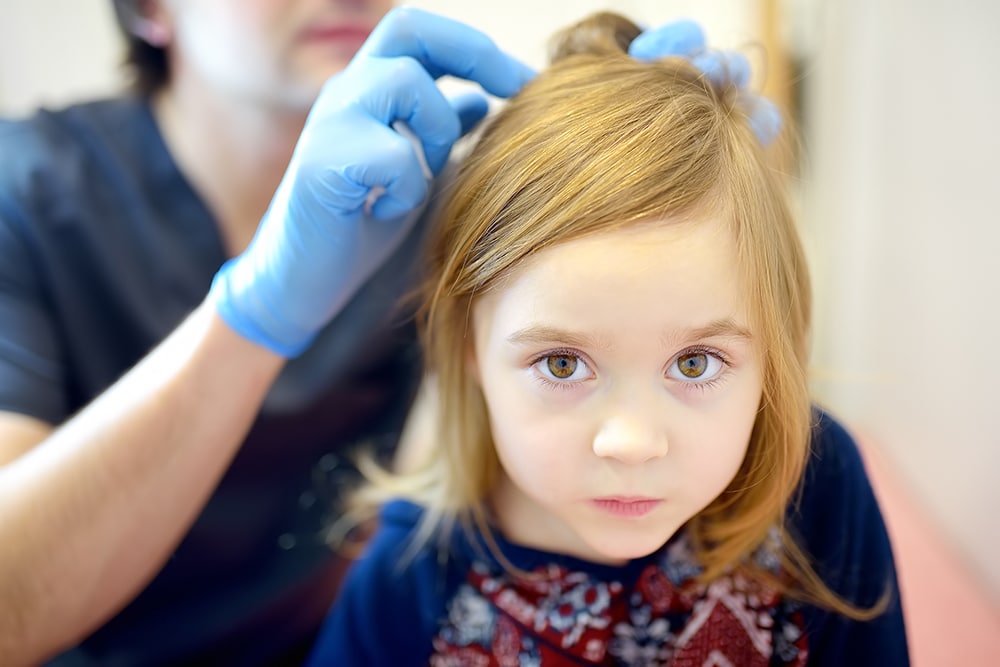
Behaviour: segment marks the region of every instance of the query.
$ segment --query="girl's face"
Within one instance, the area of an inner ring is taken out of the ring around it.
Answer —
[[[660,221],[568,242],[537,253],[505,282],[475,302],[472,371],[484,394],[503,474],[490,499],[505,537],[517,543],[599,562],[615,563],[651,554],[728,486],[743,461],[762,394],[761,370],[739,284],[735,241],[721,219]]]
[[[392,7],[392,0],[159,0],[160,17],[167,27],[173,71],[188,70],[199,80],[217,90],[251,101],[308,108],[327,79],[345,66],[383,15]]]

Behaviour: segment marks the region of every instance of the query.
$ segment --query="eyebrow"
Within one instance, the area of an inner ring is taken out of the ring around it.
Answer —
[[[611,347],[610,340],[554,327],[541,325],[535,325],[518,330],[507,337],[507,341],[514,344],[530,344],[561,343],[576,347],[605,348]],[[687,330],[680,330],[662,338],[666,341],[688,341],[719,337],[744,339],[750,341],[753,337],[750,330],[728,318],[714,321],[705,326]]]
[[[506,338],[508,342],[516,344],[530,344],[561,343],[576,347],[610,347],[609,341],[591,336],[555,327],[540,325],[533,325],[517,331]]]
[[[740,338],[748,340],[753,340],[753,335],[749,329],[729,318],[724,318],[710,323],[706,326],[685,331],[678,331],[676,337],[684,340],[721,337],[730,338]]]

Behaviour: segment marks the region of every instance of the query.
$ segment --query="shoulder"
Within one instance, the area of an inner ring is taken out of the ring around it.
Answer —
[[[75,105],[56,110],[40,109],[28,117],[0,119],[0,148],[6,158],[3,162],[4,173],[9,173],[12,165],[24,164],[36,167],[54,164],[59,157],[84,154],[94,139],[127,139],[120,134],[150,112],[144,101],[133,98],[117,98]]]
[[[446,574],[442,569],[432,547],[413,554],[409,552],[412,538],[423,515],[423,509],[407,501],[397,500],[387,504],[381,512],[379,526],[363,553],[351,566],[338,596],[329,613],[310,656],[309,665],[354,664],[396,666],[425,663],[431,651],[431,642],[449,593]]]
[[[881,516],[856,442],[843,425],[825,412],[816,409],[809,455],[798,496],[788,517],[809,541],[817,544],[842,543],[840,531],[850,526],[859,527],[859,523],[876,522],[881,526]]]
[[[0,119],[0,142],[5,146],[15,146],[30,147],[33,142],[50,147],[64,145],[79,144],[86,141],[84,135],[90,133],[113,135],[128,131],[137,121],[144,122],[151,114],[149,102],[146,98],[131,96],[122,96],[84,102],[55,109],[41,107],[29,115],[18,117],[7,116]]]
[[[810,453],[798,495],[793,501],[788,516],[790,527],[813,559],[819,562],[821,568],[841,570],[855,554],[855,549],[871,548],[869,542],[875,537],[881,543],[885,531],[877,502],[869,482],[863,461],[856,442],[844,427],[829,414],[817,410],[810,447]],[[891,559],[891,554],[887,552],[882,557]]]
[[[887,595],[888,606],[885,612],[871,622],[854,621],[830,612],[814,609],[807,613],[807,631],[810,635],[811,664],[908,665],[905,634],[892,549],[879,506],[869,480],[857,444],[848,431],[829,414],[817,410],[811,445],[810,459],[805,470],[799,496],[790,508],[787,522],[790,534],[804,550],[824,583],[845,600],[863,608],[871,607]]]
[[[131,158],[145,144],[149,148],[150,133],[159,138],[147,102],[136,98],[118,98],[76,105],[57,110],[39,110],[29,117],[17,119],[0,119],[0,195],[7,203],[16,202],[23,206],[46,204],[57,207],[62,199],[75,193],[85,193],[97,183],[108,180],[109,172],[118,171],[125,177],[130,170],[123,165],[135,163]],[[36,219],[38,212],[30,212],[31,219]]]
[[[868,494],[862,492],[869,487],[868,480],[863,461],[856,441],[844,426],[832,416],[826,412],[816,408],[811,435],[810,448],[801,488],[803,502],[814,501],[832,491],[851,500],[865,500]],[[850,493],[861,488],[862,494]],[[840,493],[838,489],[848,492]]]

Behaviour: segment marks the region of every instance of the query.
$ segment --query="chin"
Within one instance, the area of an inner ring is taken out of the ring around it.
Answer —
[[[292,86],[287,86],[277,95],[273,97],[273,101],[279,106],[287,110],[292,111],[306,113],[310,110],[316,101],[322,88],[322,83],[307,82]]]
[[[345,49],[341,51],[331,51],[324,53],[313,53],[310,57],[301,59],[297,64],[300,78],[305,81],[311,81],[318,91],[328,79],[344,70],[355,55],[355,51]]]
[[[628,538],[621,536],[608,536],[599,541],[591,541],[591,547],[593,554],[589,559],[599,562],[609,564],[622,564],[629,561],[646,557],[654,553],[666,544],[668,538],[659,540],[644,536]]]

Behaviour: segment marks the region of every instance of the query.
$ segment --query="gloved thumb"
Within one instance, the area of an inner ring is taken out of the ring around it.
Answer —
[[[469,91],[449,98],[448,102],[457,115],[461,126],[460,136],[463,136],[473,129],[487,114],[489,110],[488,100],[483,94],[473,91]]]
[[[672,56],[690,57],[705,50],[706,40],[704,32],[699,23],[686,19],[673,22],[652,30],[645,30],[631,42],[628,51],[630,56],[638,60],[645,61],[655,60]]]

